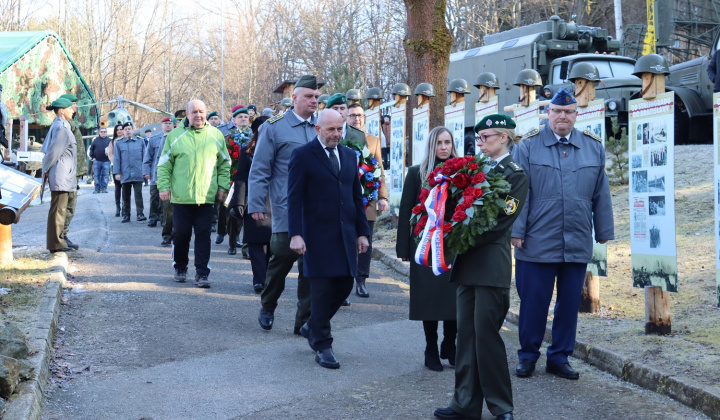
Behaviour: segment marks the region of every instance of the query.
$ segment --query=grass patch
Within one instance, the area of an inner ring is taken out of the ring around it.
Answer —
[[[48,279],[48,274],[50,266],[49,255],[29,255],[18,258],[9,266],[0,267],[0,311],[4,319],[21,323],[29,322],[43,293],[43,287]]]

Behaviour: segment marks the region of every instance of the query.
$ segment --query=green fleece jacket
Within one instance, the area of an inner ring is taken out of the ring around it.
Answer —
[[[157,167],[157,187],[160,192],[171,191],[171,203],[176,204],[213,204],[218,190],[227,192],[230,188],[230,160],[225,147],[225,141],[221,132],[209,124],[199,129],[181,126],[168,133]]]

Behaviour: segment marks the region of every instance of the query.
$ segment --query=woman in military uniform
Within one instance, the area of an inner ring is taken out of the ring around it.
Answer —
[[[457,284],[457,299],[458,331],[454,396],[449,407],[436,409],[435,416],[443,419],[480,418],[484,400],[495,419],[512,419],[513,406],[511,384],[504,342],[499,332],[509,308],[510,300],[509,292],[512,272],[510,239],[512,226],[526,200],[528,189],[528,181],[523,169],[511,158],[510,149],[519,140],[514,133],[515,123],[505,115],[493,114],[482,119],[474,128],[480,150],[489,160],[490,172],[502,173],[511,186],[511,190],[504,198],[507,207],[498,214],[497,226],[475,238],[475,246],[456,257],[451,273],[451,281]]]
[[[419,203],[419,197],[424,180],[437,165],[453,157],[458,157],[451,132],[446,127],[436,127],[429,134],[425,158],[421,164],[410,167],[406,176],[400,205],[396,247],[396,255],[406,261],[410,261],[410,320],[422,320],[426,340],[425,359],[425,366],[434,371],[443,371],[440,359],[447,359],[451,365],[455,365],[455,340],[457,331],[455,297],[456,289],[455,285],[449,282],[450,270],[436,277],[431,268],[417,264],[414,260],[416,245],[410,223],[412,209]],[[440,352],[438,352],[438,321],[443,321],[443,339]]]

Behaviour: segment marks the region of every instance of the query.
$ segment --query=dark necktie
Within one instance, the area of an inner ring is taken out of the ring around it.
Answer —
[[[326,147],[327,152],[328,150],[330,163],[335,174],[336,175],[338,175],[340,170],[339,166],[339,162],[335,154],[335,148]]]
[[[569,142],[569,140],[567,138],[563,137],[562,136],[559,140],[560,143],[564,144],[568,144]]]
[[[486,163],[489,167],[493,168],[497,166],[498,162],[494,160],[491,160]]]

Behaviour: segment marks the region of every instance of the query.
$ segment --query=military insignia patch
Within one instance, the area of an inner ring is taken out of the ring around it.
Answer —
[[[515,198],[511,196],[507,196],[505,202],[506,200],[506,206],[504,210],[504,211],[506,215],[511,215],[515,213],[518,207],[519,203],[519,201]]]
[[[280,114],[273,117],[266,121],[268,123],[272,124],[278,121],[284,117],[284,114]]]
[[[540,131],[537,129],[533,129],[528,132],[522,137],[522,140],[529,138],[538,134],[539,134]]]
[[[510,162],[508,166],[517,172],[522,172],[523,170],[523,169],[520,165],[513,161],[511,162]]]
[[[597,141],[602,143],[602,139],[598,136],[593,133],[592,131],[588,130],[584,130],[583,133],[588,136],[592,138]]]

